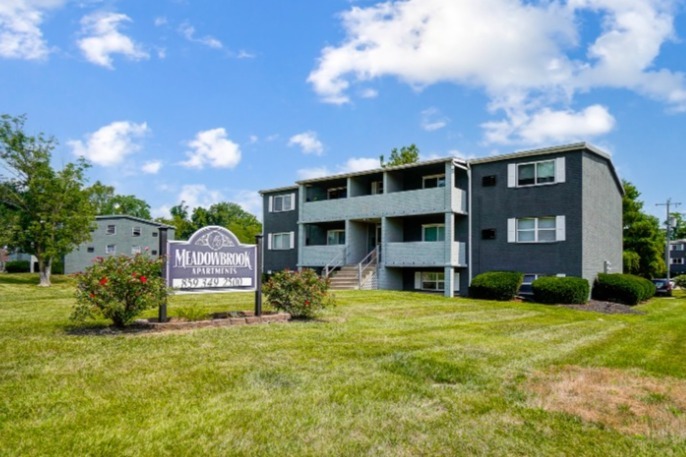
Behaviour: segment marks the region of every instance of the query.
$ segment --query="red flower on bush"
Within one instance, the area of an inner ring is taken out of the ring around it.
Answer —
[[[140,282],[145,284],[147,281],[147,277],[142,275],[139,277],[140,281]]]
[[[102,277],[104,278],[101,278],[99,282],[100,284],[100,285],[104,286],[108,283],[108,279],[106,277]]]

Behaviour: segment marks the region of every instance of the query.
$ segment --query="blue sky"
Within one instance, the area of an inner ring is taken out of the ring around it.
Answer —
[[[655,205],[671,197],[686,212],[684,161],[686,150],[686,9],[683,1],[657,0],[461,0],[356,1],[352,0],[237,0],[215,1],[169,0],[1,0],[0,11],[0,113],[28,115],[27,131],[53,134],[60,143],[53,156],[57,167],[82,155],[91,160],[90,181],[101,180],[123,194],[134,194],[150,203],[155,216],[166,216],[170,207],[184,200],[191,208],[229,200],[262,217],[258,190],[288,185],[305,178],[377,167],[380,154],[388,155],[392,148],[416,143],[424,159],[453,155],[471,158],[586,140],[611,153],[619,174],[639,187],[647,211],[662,216],[665,210]]]

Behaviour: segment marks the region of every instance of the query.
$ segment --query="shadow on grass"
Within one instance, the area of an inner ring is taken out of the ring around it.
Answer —
[[[113,325],[105,323],[81,324],[76,324],[65,327],[65,333],[74,336],[109,336],[132,335],[139,334],[154,333],[156,329],[144,324],[135,322],[125,327],[117,327]]]
[[[37,273],[0,273],[0,284],[17,285],[33,285],[38,286],[40,281],[39,274]],[[51,277],[51,284],[62,284],[70,282],[70,276],[62,275],[53,275]]]

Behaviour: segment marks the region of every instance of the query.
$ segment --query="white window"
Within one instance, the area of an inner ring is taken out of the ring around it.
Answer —
[[[547,217],[538,217],[514,218],[508,219],[508,242],[513,243],[540,243],[560,241],[565,241],[566,237],[565,220],[565,216],[551,216]]]
[[[436,175],[426,176],[423,177],[423,188],[430,188],[445,187],[446,182],[445,181],[445,174]]]
[[[133,237],[137,237],[141,236],[142,232],[142,231],[141,227],[137,226],[139,227],[133,227],[132,230],[132,235]]]
[[[684,263],[684,258],[680,257],[676,258],[671,258],[671,263],[674,264],[683,265]]]
[[[445,291],[445,276],[444,272],[433,272],[419,271],[415,273],[415,289],[419,290],[438,291]],[[455,272],[453,276],[453,287],[454,291],[459,291],[459,273]]]
[[[294,232],[286,232],[282,233],[273,233],[268,236],[268,249],[273,250],[288,250],[294,248]]]
[[[141,254],[142,250],[140,246],[132,246],[131,251],[131,253],[132,255]]]
[[[443,241],[445,240],[445,229],[444,224],[432,224],[428,225],[422,225],[422,241],[430,242]]]
[[[295,209],[295,193],[281,195],[271,196],[270,195],[269,200],[270,212],[277,212],[290,211]]]
[[[105,251],[106,254],[115,254],[116,252],[116,245],[112,244],[108,245],[107,244]]]
[[[542,161],[514,164],[508,164],[508,187],[523,187],[550,184],[565,182],[566,178],[565,165],[565,157]]]
[[[337,199],[346,198],[347,194],[347,188],[345,187],[337,187],[335,188],[329,188],[327,191],[327,198],[331,200],[332,199]]]
[[[116,233],[116,225],[107,225],[106,230],[106,234],[109,235],[115,235]]]
[[[329,230],[327,233],[327,245],[345,245],[345,230]]]

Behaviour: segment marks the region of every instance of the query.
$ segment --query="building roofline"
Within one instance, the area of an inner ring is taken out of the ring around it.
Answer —
[[[283,192],[283,191],[296,190],[300,187],[296,185],[290,185],[292,186],[287,186],[275,188],[260,190],[258,192],[260,195],[264,195],[268,193]]]
[[[351,172],[329,175],[321,177],[304,180],[296,181],[296,183],[301,185],[334,179],[338,179],[373,174],[380,173],[385,171],[398,170],[449,162],[458,162],[462,164],[466,164],[466,160],[452,156],[446,157],[405,164],[394,166],[380,167],[368,170],[355,172]]]
[[[473,159],[469,160],[469,165],[495,162],[507,160],[538,156],[542,155],[568,152],[581,151],[585,150],[607,161],[612,175],[622,195],[624,195],[624,191],[623,184],[615,168],[610,154],[595,146],[587,142],[579,142],[564,145],[528,150],[519,151],[512,153],[488,157]]]
[[[121,219],[127,219],[144,223],[152,225],[159,227],[163,227],[170,228],[176,230],[176,227],[166,224],[161,223],[154,221],[132,216],[128,215],[118,215],[114,214],[112,215],[101,215],[95,216],[96,220]]]

